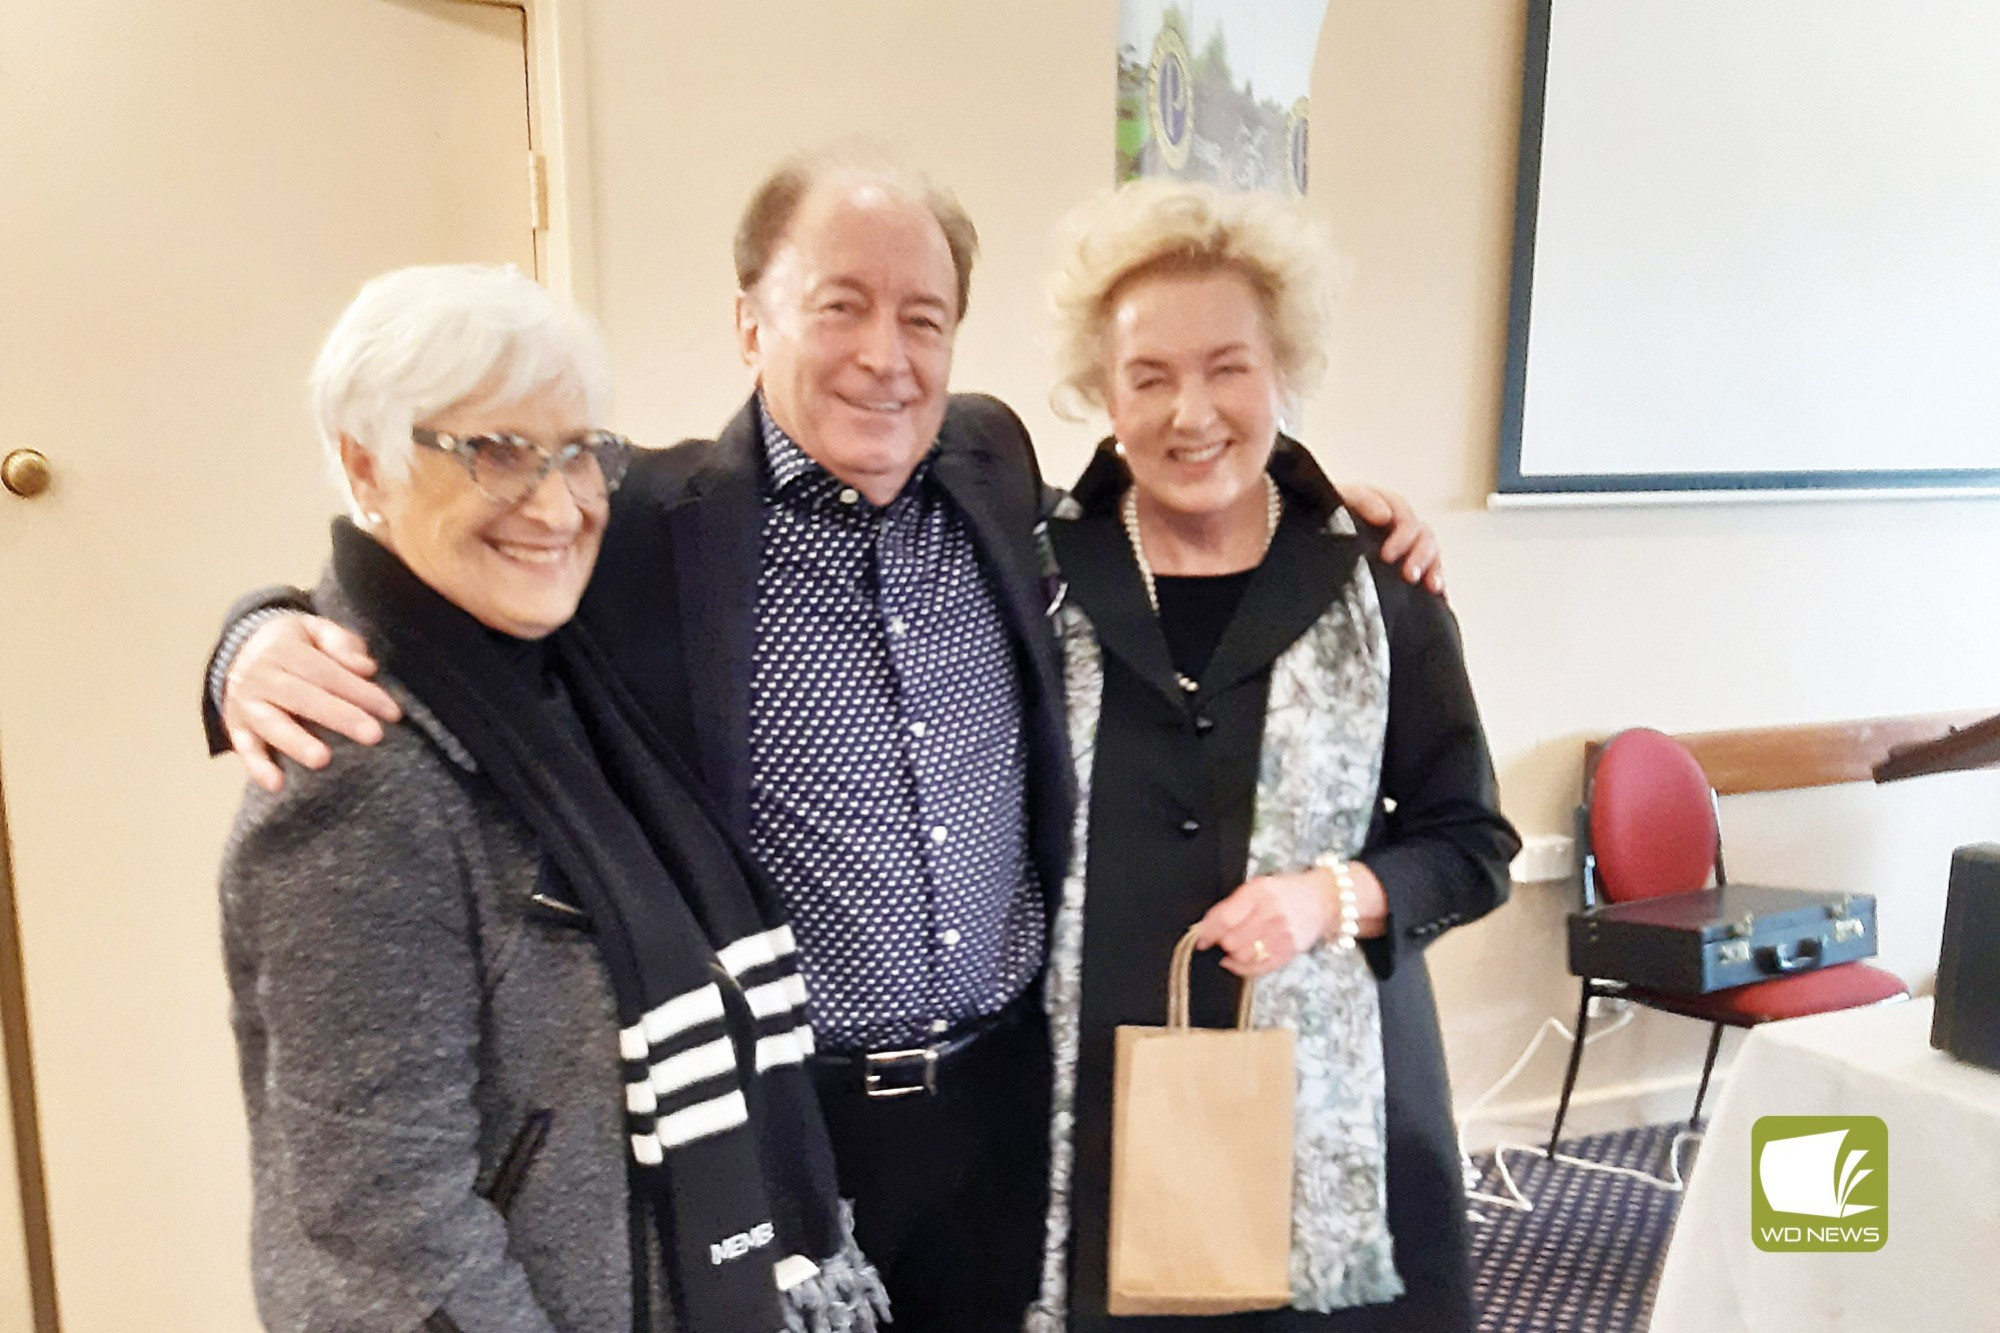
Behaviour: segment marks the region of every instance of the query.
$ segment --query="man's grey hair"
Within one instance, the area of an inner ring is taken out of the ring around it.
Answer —
[[[610,406],[610,374],[604,345],[590,320],[511,266],[437,265],[397,269],[365,284],[324,341],[310,379],[312,411],[335,477],[348,490],[339,454],[344,436],[370,453],[392,482],[406,477],[413,448],[412,427],[454,407],[513,404],[549,391],[578,394],[588,420],[599,425]]]
[[[956,276],[957,320],[965,316],[978,241],[976,227],[955,196],[917,169],[902,162],[884,148],[863,140],[809,151],[785,159],[759,183],[743,211],[734,238],[733,256],[740,292],[751,294],[776,254],[797,209],[815,187],[833,180],[857,180],[881,183],[896,194],[927,209],[939,225],[950,252]]]

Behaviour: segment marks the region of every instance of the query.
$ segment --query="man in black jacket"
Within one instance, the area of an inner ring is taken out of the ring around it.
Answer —
[[[947,392],[953,339],[968,296],[976,234],[955,201],[920,177],[889,167],[816,158],[781,167],[754,194],[736,236],[738,342],[758,388],[720,437],[640,456],[616,501],[596,574],[579,613],[780,892],[798,933],[819,1049],[813,1067],[861,1243],[884,1275],[899,1328],[964,1333],[1015,1328],[1037,1281],[1046,1149],[1047,1043],[1036,995],[1052,894],[1064,873],[1071,805],[1059,671],[1033,542],[1043,488],[1025,428],[1000,402]],[[324,750],[287,712],[368,741],[395,706],[368,682],[365,646],[309,616],[236,619],[210,672],[210,744],[234,746],[265,785],[281,780],[266,744],[312,766]],[[1436,567],[1427,534],[1417,533],[1412,562]]]

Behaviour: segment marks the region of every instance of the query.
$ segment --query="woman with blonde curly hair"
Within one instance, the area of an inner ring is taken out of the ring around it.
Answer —
[[[1049,527],[1049,554],[1067,586],[1058,606],[1079,797],[1073,858],[1057,917],[1048,982],[1057,1074],[1044,1280],[1030,1330],[1471,1330],[1462,1192],[1443,1050],[1422,949],[1440,934],[1501,904],[1518,839],[1503,817],[1452,614],[1438,596],[1397,578],[1304,447],[1279,427],[1325,366],[1326,248],[1293,204],[1190,184],[1131,184],[1080,212],[1052,293],[1062,359],[1058,406],[1105,413],[1113,429]],[[1196,922],[1204,949],[1192,979],[1195,1023],[1229,1026],[1240,978],[1256,980],[1253,1023],[1294,1029],[1298,1064],[1291,1309],[1231,1316],[1110,1318],[1106,1289],[1113,1029],[1158,1022],[1165,1011],[1167,960],[1176,940]]]

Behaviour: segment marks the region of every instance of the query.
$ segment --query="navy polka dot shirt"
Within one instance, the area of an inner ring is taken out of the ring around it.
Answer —
[[[759,405],[765,466],[750,731],[752,851],[779,889],[797,935],[809,990],[809,1014],[822,1050],[851,1052],[923,1046],[1009,1003],[1031,983],[1043,962],[1045,914],[1029,856],[1025,793],[1027,757],[1021,689],[1006,624],[965,522],[924,461],[895,501],[879,509],[812,460]]]

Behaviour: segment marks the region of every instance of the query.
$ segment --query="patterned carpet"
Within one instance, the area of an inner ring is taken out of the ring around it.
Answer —
[[[1536,1206],[1528,1213],[1474,1201],[1471,1246],[1476,1295],[1481,1305],[1480,1333],[1644,1333],[1649,1322],[1655,1285],[1680,1196],[1641,1180],[1548,1161],[1539,1152],[1507,1151],[1505,1164],[1522,1193]],[[1563,1141],[1560,1154],[1671,1179],[1668,1151],[1681,1124],[1671,1124]],[[1506,1196],[1491,1153],[1473,1158],[1480,1175],[1479,1193]],[[1691,1167],[1696,1144],[1684,1143],[1679,1151],[1683,1176]]]

